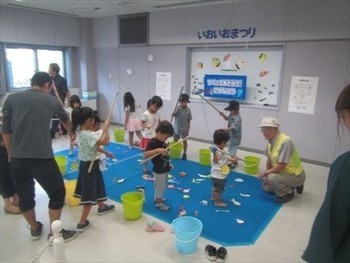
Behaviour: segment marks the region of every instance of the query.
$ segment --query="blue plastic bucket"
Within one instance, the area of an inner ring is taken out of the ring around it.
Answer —
[[[176,242],[176,248],[179,253],[185,254],[189,254],[193,253],[197,250],[198,242],[198,238],[202,231],[203,225],[201,221],[194,217],[188,216],[182,216],[184,217],[179,217],[173,220],[172,224],[174,235]]]

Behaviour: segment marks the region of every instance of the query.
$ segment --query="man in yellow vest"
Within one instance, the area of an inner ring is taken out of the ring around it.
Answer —
[[[267,142],[266,154],[267,158],[266,169],[258,174],[258,178],[263,180],[262,186],[264,191],[275,194],[276,198],[276,202],[282,203],[286,203],[294,198],[294,190],[296,189],[297,193],[302,194],[306,176],[298,153],[290,137],[279,131],[279,124],[275,117],[263,117],[262,122],[259,126]]]

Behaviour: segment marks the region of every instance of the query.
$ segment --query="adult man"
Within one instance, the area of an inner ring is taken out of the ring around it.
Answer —
[[[31,82],[32,89],[22,92],[9,95],[2,108],[3,116],[3,138],[10,160],[10,169],[18,191],[20,209],[30,227],[32,241],[41,238],[43,224],[36,220],[35,209],[35,184],[34,179],[39,183],[49,196],[49,213],[50,223],[60,219],[65,197],[65,189],[62,176],[54,159],[52,148],[52,143],[50,135],[49,126],[53,114],[56,114],[68,130],[71,130],[71,124],[68,116],[60,102],[54,97],[49,95],[52,80],[49,74],[45,72],[38,72],[33,75]],[[69,241],[76,237],[77,232],[63,229],[61,233],[65,241]],[[51,230],[49,236],[53,236]]]
[[[259,126],[267,142],[267,146],[266,153],[267,157],[266,170],[259,173],[258,178],[263,180],[263,190],[270,193],[274,193],[276,196],[276,202],[283,203],[290,201],[294,198],[294,190],[296,187],[297,193],[301,194],[303,191],[303,186],[306,176],[298,153],[290,137],[279,131],[279,124],[275,117],[264,117],[261,124]]]
[[[58,64],[56,63],[50,63],[48,72],[52,77],[53,82],[52,83],[51,95],[58,97],[62,104],[63,104],[64,106],[66,98],[69,103],[70,98],[70,93],[68,88],[66,79],[62,77],[59,73],[60,72],[60,68]],[[54,120],[52,122],[51,133],[51,137],[54,138],[56,133],[58,129],[59,121],[57,120],[57,116],[53,116]],[[63,126],[62,131],[63,129],[63,134],[67,133]]]

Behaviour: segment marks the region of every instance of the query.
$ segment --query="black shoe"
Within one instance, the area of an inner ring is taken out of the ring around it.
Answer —
[[[222,263],[225,262],[225,261],[227,257],[227,251],[224,247],[220,247],[217,252],[217,261],[218,263]]]
[[[296,191],[298,194],[302,194],[303,193],[304,185],[303,183],[303,185],[296,187]]]
[[[42,232],[43,224],[41,222],[37,221],[37,225],[38,225],[37,229],[30,229],[31,233],[31,238],[32,240],[36,240],[40,239]]]
[[[70,230],[62,229],[60,233],[62,237],[64,240],[64,242],[68,242],[72,240],[77,237],[78,233],[78,232],[74,230]],[[52,245],[54,237],[50,234],[48,234],[48,238],[47,239],[50,245]]]
[[[287,194],[281,197],[276,197],[276,202],[281,203],[285,203],[291,201],[294,197],[294,191],[290,192],[292,193],[287,193]]]
[[[87,221],[83,224],[77,224],[77,229],[79,233],[80,233],[84,232],[88,227],[89,229],[90,224],[89,220],[85,220]]]
[[[110,212],[114,211],[115,206],[113,205],[107,205],[107,204],[102,208],[98,208],[98,215],[103,215]]]
[[[205,247],[205,251],[207,258],[211,261],[215,261],[217,258],[217,250],[214,246],[210,245],[208,245]]]
[[[187,160],[187,156],[185,152],[182,157],[182,160]]]

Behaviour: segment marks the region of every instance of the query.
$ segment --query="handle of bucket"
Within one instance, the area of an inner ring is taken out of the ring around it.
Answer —
[[[252,164],[253,165],[247,165],[247,163],[246,165],[247,161],[245,161],[245,167],[250,168],[256,166],[259,162],[259,161]]]
[[[193,239],[186,241],[185,241],[178,239],[174,233],[174,232],[173,230],[173,235],[176,240],[183,243],[189,243],[195,241],[200,235],[200,233],[195,237]]]

